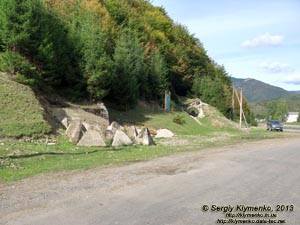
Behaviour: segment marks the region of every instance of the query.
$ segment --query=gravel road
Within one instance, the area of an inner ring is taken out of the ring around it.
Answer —
[[[111,225],[115,224],[126,225],[186,225],[217,224],[218,219],[221,224],[228,219],[237,219],[236,216],[248,215],[245,219],[253,219],[252,224],[258,224],[257,219],[285,220],[287,225],[300,224],[300,140],[295,138],[278,140],[269,140],[205,150],[197,152],[179,154],[144,162],[135,163],[123,166],[66,172],[51,173],[37,176],[20,181],[0,186],[0,224],[11,225],[41,225],[65,224],[70,225]],[[258,211],[242,211],[243,207],[266,207]],[[254,213],[262,213],[264,217],[253,216]],[[207,211],[202,210],[204,205],[208,207]],[[231,217],[227,214],[232,207]],[[267,210],[271,208],[272,212]]]

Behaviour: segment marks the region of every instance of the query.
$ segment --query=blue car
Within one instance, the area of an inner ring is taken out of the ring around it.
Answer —
[[[283,129],[283,126],[281,121],[275,120],[269,120],[267,123],[267,130],[274,131],[272,130],[281,131],[282,133]]]

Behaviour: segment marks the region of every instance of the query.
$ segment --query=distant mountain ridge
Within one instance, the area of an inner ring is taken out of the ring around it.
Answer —
[[[294,94],[300,94],[300,91],[289,91],[289,93]]]
[[[249,78],[245,79],[237,78],[232,77],[231,79],[233,84],[235,88],[242,88],[243,92],[244,95],[248,102],[256,102],[277,99],[283,96],[291,94],[300,94],[300,91],[288,91],[282,88],[265,83],[261,81]]]

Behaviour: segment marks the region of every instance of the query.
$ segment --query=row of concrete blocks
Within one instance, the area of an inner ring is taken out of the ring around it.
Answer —
[[[130,126],[125,128],[121,126],[116,122],[112,122],[112,123],[105,131],[101,130],[100,126],[96,125],[92,125],[82,121],[78,119],[70,121],[68,121],[66,117],[62,122],[66,128],[66,134],[71,142],[76,144],[79,146],[124,146],[136,144],[149,145],[156,145],[150,133],[148,128],[137,129],[136,127]]]

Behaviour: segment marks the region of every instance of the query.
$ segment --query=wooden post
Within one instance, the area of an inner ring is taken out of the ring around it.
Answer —
[[[242,93],[242,88],[240,91],[240,128],[242,128],[242,115],[243,111],[242,107],[244,106],[242,106],[243,102]]]
[[[235,96],[235,90],[233,85],[232,101],[232,121],[234,121],[235,117],[235,110],[234,112],[235,106],[235,98],[234,100]]]

